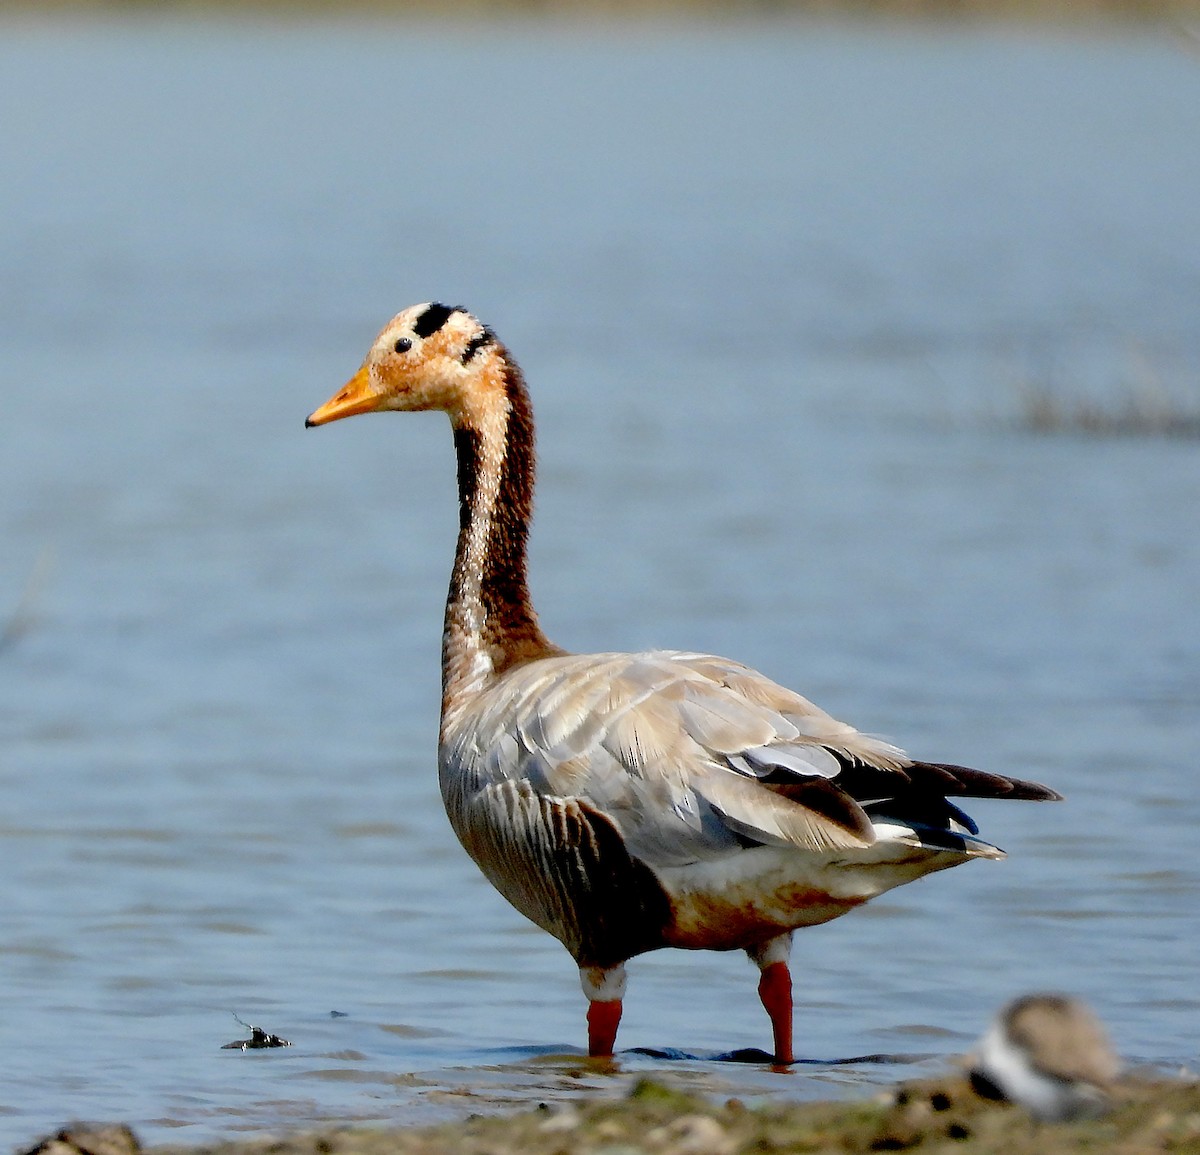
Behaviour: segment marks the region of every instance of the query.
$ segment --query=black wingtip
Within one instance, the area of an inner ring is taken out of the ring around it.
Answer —
[[[1036,788],[1040,793],[1030,795],[1028,800],[1039,801],[1066,801],[1065,796],[1059,792],[1047,787],[1034,783],[1027,784],[1032,788]]]
[[[1007,779],[1012,785],[1012,791],[1006,796],[1014,800],[1025,801],[1064,801],[1064,796],[1055,790],[1040,783],[1032,781],[1014,778]]]
[[[921,762],[912,763],[906,770],[915,785],[933,790],[948,797],[998,798],[1026,801],[1063,801],[1063,795],[1040,783],[1002,775],[993,774],[954,764]]]

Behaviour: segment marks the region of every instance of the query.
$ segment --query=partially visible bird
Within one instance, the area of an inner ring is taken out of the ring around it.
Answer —
[[[1111,1087],[1120,1072],[1120,1063],[1100,1021],[1082,1001],[1060,994],[1030,994],[1006,1004],[980,1041],[972,1063],[971,1080],[976,1090],[987,1097],[1002,1098],[1022,1105],[1038,1120],[1052,1122],[1091,1117],[1102,1113],[1108,1105]]]
[[[402,311],[382,329],[357,374],[305,422],[311,426],[370,411],[442,410],[449,415],[457,454],[460,525],[443,630],[439,778],[451,826],[482,872],[517,909],[561,941],[576,961],[588,1000],[588,1053],[611,1056],[621,1015],[627,959],[658,947],[744,949],[760,969],[759,994],[772,1023],[776,1062],[793,1062],[792,985],[788,964],[793,929],[827,921],[898,885],[974,858],[1003,858],[950,797],[1057,800],[1056,792],[1035,783],[946,764],[914,761],[897,747],[844,725],[801,696],[736,661],[693,652],[570,654],[551,643],[542,632],[528,593],[526,548],[534,481],[534,423],[522,372],[492,330],[461,308],[426,302]]]

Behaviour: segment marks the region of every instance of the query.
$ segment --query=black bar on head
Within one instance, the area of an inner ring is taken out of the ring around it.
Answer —
[[[419,338],[426,338],[441,329],[452,314],[461,310],[438,302],[433,302],[428,307],[414,322],[413,331]]]
[[[472,337],[461,354],[461,362],[465,365],[474,357],[479,350],[495,341],[495,335],[485,326],[481,331]]]

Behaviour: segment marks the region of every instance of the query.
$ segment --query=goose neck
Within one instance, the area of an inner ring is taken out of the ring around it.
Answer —
[[[529,400],[517,368],[508,365],[502,388],[489,390],[486,402],[456,416],[453,423],[458,467],[460,526],[447,606],[443,644],[443,712],[456,700],[472,695],[515,664],[556,651],[543,636],[530,600],[527,581],[527,538],[531,518],[535,466],[533,421]]]

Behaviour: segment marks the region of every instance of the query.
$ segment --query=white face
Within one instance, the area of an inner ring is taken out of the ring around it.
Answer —
[[[310,426],[361,413],[383,411],[445,410],[457,423],[484,399],[490,383],[497,380],[504,359],[492,332],[466,311],[428,302],[408,308],[395,316],[377,337],[357,374],[328,402],[309,417]]]
[[[426,303],[408,308],[393,318],[376,339],[365,362],[372,385],[380,398],[379,408],[395,410],[443,409],[453,411],[459,408],[463,386],[476,375],[475,355],[466,356],[473,342],[487,332],[478,320],[463,310],[451,310],[436,304]]]

